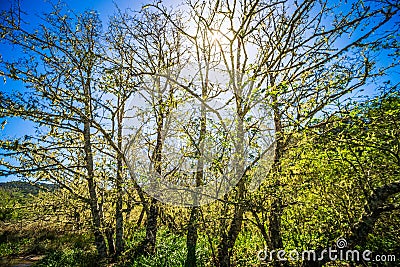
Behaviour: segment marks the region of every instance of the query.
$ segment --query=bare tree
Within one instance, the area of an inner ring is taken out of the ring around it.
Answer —
[[[125,59],[119,66],[138,77],[139,82],[137,89],[136,96],[131,99],[131,106],[132,112],[131,117],[136,118],[130,125],[130,130],[136,141],[128,140],[126,146],[129,154],[134,155],[134,151],[140,150],[144,154],[142,158],[126,159],[130,161],[141,160],[141,166],[135,167],[136,163],[130,164],[131,169],[135,170],[135,179],[139,180],[141,175],[150,181],[151,186],[157,187],[157,180],[164,179],[171,173],[167,169],[168,162],[164,162],[164,145],[170,124],[172,110],[176,107],[178,99],[176,95],[176,88],[165,76],[178,78],[181,68],[181,50],[179,37],[166,19],[160,19],[159,14],[144,10],[140,13],[132,16],[127,13],[120,13],[120,17],[114,24],[121,33],[121,38],[119,51],[124,51]],[[137,253],[153,253],[155,249],[157,232],[157,221],[160,214],[160,203],[154,196],[150,196],[150,200],[146,202],[146,237]]]
[[[101,34],[100,22],[95,12],[89,12],[73,17],[62,15],[62,6],[54,6],[53,11],[44,17],[44,24],[36,31],[31,31],[26,29],[19,9],[2,13],[1,35],[4,41],[12,44],[25,51],[31,58],[14,62],[2,62],[2,75],[23,82],[33,89],[25,95],[18,94],[10,96],[5,96],[6,101],[2,102],[3,108],[3,116],[19,116],[37,123],[38,127],[44,134],[25,138],[24,144],[9,149],[14,149],[19,157],[20,165],[10,166],[15,173],[27,173],[40,179],[46,179],[54,181],[66,188],[77,197],[90,205],[93,232],[98,253],[102,259],[106,256],[106,247],[102,231],[102,213],[99,203],[96,180],[94,141],[92,130],[92,122],[100,111],[99,107],[93,99],[99,68],[101,64],[99,42]],[[80,183],[83,177],[86,182],[87,197],[81,196],[71,183]],[[74,142],[74,137],[83,141],[78,143]],[[67,174],[69,179],[61,178]]]

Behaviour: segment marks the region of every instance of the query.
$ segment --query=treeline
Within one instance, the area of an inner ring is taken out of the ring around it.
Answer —
[[[31,183],[19,181],[10,181],[12,182],[8,182],[0,183],[0,187],[2,190],[15,191],[21,192],[21,193],[26,195],[29,194],[37,195],[41,189],[45,191],[53,191],[57,189],[57,185],[52,184],[40,183],[31,184]]]
[[[372,248],[389,252],[398,250],[399,192],[399,93],[395,82],[382,82],[395,73],[399,60],[399,3],[395,1],[339,2],[306,0],[302,1],[189,1],[170,9],[159,3],[145,5],[139,11],[117,10],[105,25],[94,10],[78,14],[69,11],[62,3],[54,5],[51,12],[41,15],[41,22],[36,28],[26,23],[18,4],[1,14],[0,33],[2,45],[21,51],[21,58],[3,57],[0,63],[0,74],[7,80],[15,80],[25,88],[18,90],[2,90],[0,96],[1,118],[18,118],[35,123],[35,133],[1,141],[1,176],[15,175],[35,181],[51,182],[59,187],[65,201],[63,209],[75,211],[71,221],[82,226],[82,220],[90,220],[89,226],[99,258],[113,260],[129,257],[132,262],[146,255],[157,255],[159,228],[164,225],[174,233],[185,237],[185,254],[182,265],[245,266],[258,262],[257,251],[265,247],[270,251],[329,247],[339,236],[347,239],[349,248]],[[352,94],[368,86],[374,86],[380,97],[360,101],[351,98]],[[289,263],[313,266],[325,264],[321,262],[306,261]],[[137,238],[134,248],[126,244],[133,237]],[[199,258],[199,251],[205,247],[208,254]],[[135,235],[142,227],[146,233],[141,236]]]

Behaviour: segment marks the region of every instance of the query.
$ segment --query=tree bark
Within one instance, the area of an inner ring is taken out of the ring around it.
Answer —
[[[115,248],[113,234],[114,236],[114,232],[113,228],[110,228],[110,227],[106,229],[106,233],[105,231],[108,247],[108,251],[109,255],[114,255],[115,253]]]
[[[147,216],[146,227],[146,235],[143,248],[143,252],[149,253],[153,253],[155,252],[158,227],[157,226],[157,221],[159,214],[158,200],[152,197],[150,205]],[[156,179],[162,175],[162,166],[161,166],[163,142],[162,136],[162,132],[164,124],[164,117],[163,104],[161,99],[158,106],[159,107],[157,117],[157,136],[156,145],[152,156],[152,160],[154,168]]]
[[[197,226],[199,214],[199,207],[197,206],[199,201],[199,196],[194,193],[193,197],[195,207],[192,207],[188,225],[187,238],[187,243],[186,241],[187,249],[187,255],[185,265],[187,267],[196,267],[196,250],[198,235],[197,230]],[[205,106],[203,104],[201,107],[200,129],[198,147],[198,153],[199,159],[197,163],[196,178],[196,186],[198,187],[203,184],[204,169],[204,158],[203,160],[204,152],[204,140],[206,133],[206,119],[207,119]],[[203,99],[207,98],[206,97],[207,91],[207,85],[203,85],[202,94]],[[207,83],[207,77],[206,80]]]
[[[236,186],[237,192],[236,199],[239,201],[235,205],[233,218],[229,226],[228,234],[223,234],[221,242],[218,249],[218,259],[220,267],[227,267],[231,266],[231,261],[232,251],[235,244],[237,238],[241,230],[243,220],[244,208],[243,203],[246,187],[245,189],[244,156],[244,126],[243,115],[239,109],[237,116],[238,120],[236,128],[236,148],[235,157],[237,157],[236,168],[235,172],[236,178],[240,180]]]
[[[269,226],[268,231],[270,243],[270,251],[278,249],[283,248],[283,244],[281,230],[281,217],[283,210],[282,200],[280,196],[275,194],[276,195],[272,198],[271,211],[269,219]],[[276,188],[280,186],[279,174],[280,172],[280,163],[283,153],[284,148],[283,137],[283,130],[280,111],[278,107],[278,98],[276,95],[272,97],[273,105],[272,103],[274,114],[274,124],[276,139],[276,145],[274,159],[273,170],[273,174],[276,178],[275,185],[276,183]]]
[[[92,151],[92,147],[90,135],[90,127],[91,109],[89,88],[86,87],[85,92],[86,97],[85,108],[85,113],[86,117],[84,123],[84,147],[86,164],[87,174],[87,181],[90,200],[90,204],[92,217],[92,221],[93,231],[95,239],[95,243],[99,258],[105,258],[107,255],[105,242],[103,234],[101,232],[101,217],[99,208],[98,203],[98,199],[96,191],[96,187],[94,179],[93,156]]]
[[[117,117],[118,122],[117,123],[117,144],[118,148],[117,155],[117,169],[116,186],[116,190],[117,196],[115,213],[116,219],[115,234],[116,232],[116,243],[115,241],[116,247],[115,256],[120,256],[124,249],[123,234],[124,231],[123,226],[123,210],[122,212],[123,204],[123,200],[122,185],[123,181],[122,174],[123,171],[122,166],[123,161],[122,150],[122,129],[123,125],[122,125],[124,110],[124,103],[118,112]],[[120,104],[120,96],[117,103]]]
[[[368,234],[372,232],[376,222],[379,218],[382,213],[393,210],[399,208],[399,207],[392,205],[388,205],[385,203],[390,196],[400,193],[400,181],[396,181],[389,184],[380,187],[375,189],[368,200],[367,204],[364,207],[364,211],[360,219],[353,227],[350,235],[348,241],[350,247],[359,246],[363,246],[367,243]]]
[[[154,253],[155,252],[157,236],[158,227],[157,225],[157,221],[159,213],[158,209],[157,200],[153,198],[150,203],[149,212],[147,216],[146,227],[146,236],[145,238],[143,252],[150,254]]]
[[[189,221],[187,235],[187,239],[186,243],[187,247],[187,253],[185,265],[187,267],[193,267],[197,266],[196,261],[196,250],[198,235],[197,229],[198,213],[199,215],[198,207],[192,207],[190,216]]]
[[[220,267],[231,267],[231,261],[232,251],[235,244],[237,238],[241,230],[243,219],[244,209],[241,204],[237,204],[235,208],[234,216],[231,222],[228,233],[227,235],[223,235],[222,240],[219,246],[218,251],[218,262]],[[241,180],[238,185],[239,188],[243,186],[245,181]]]

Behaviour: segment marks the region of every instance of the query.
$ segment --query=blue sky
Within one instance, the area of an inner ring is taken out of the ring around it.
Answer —
[[[113,14],[115,3],[122,9],[124,9],[128,7],[133,8],[139,7],[147,1],[120,0],[114,0],[116,1],[108,0],[66,0],[69,9],[79,12],[88,9],[93,9],[98,11],[102,19],[106,19],[108,16]],[[50,2],[56,2],[58,1],[40,0],[22,0],[21,5],[22,9],[26,11],[30,15],[39,15],[42,13],[51,9],[51,5]],[[1,10],[8,9],[13,1],[14,0],[0,0],[0,6]]]

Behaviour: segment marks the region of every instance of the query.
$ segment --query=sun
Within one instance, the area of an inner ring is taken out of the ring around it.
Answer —
[[[212,30],[211,33],[211,42],[214,43],[218,42],[219,44],[222,41],[223,37],[222,33],[218,30]]]

